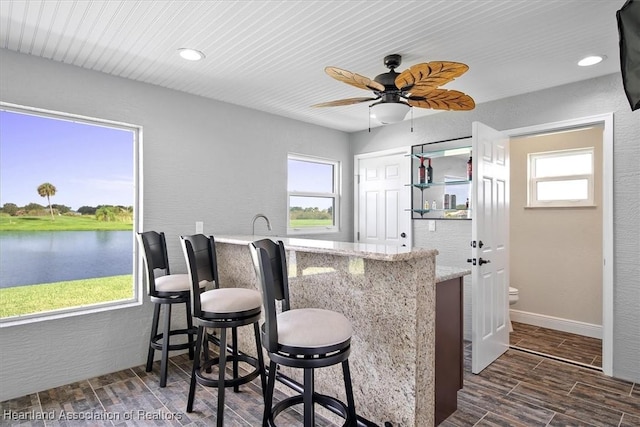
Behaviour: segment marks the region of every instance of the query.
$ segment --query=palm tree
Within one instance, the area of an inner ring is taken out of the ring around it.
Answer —
[[[49,209],[51,214],[52,220],[55,220],[50,200],[50,197],[55,195],[57,190],[55,186],[50,183],[47,182],[42,184],[37,188],[38,194],[42,197],[46,197],[49,205]]]

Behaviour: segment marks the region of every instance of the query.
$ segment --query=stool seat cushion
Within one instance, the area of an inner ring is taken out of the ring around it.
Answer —
[[[201,294],[200,293],[201,309],[203,312],[216,313],[235,313],[252,310],[262,307],[262,301],[260,292],[254,290],[242,288],[220,288],[207,291]]]
[[[164,276],[156,277],[156,292],[187,292],[191,290],[191,280],[188,274],[168,274]],[[205,280],[200,282],[200,288],[202,289],[210,283]]]
[[[277,315],[278,337],[278,344],[293,347],[316,348],[325,347],[339,344],[350,339],[352,335],[352,326],[349,320],[345,316],[340,313],[328,310],[312,308],[288,310]]]

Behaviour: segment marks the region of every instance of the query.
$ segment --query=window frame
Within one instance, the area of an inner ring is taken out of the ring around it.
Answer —
[[[595,147],[584,147],[582,148],[557,150],[531,153],[527,154],[527,208],[554,208],[595,207]],[[537,159],[552,158],[559,158],[569,156],[578,155],[580,154],[589,154],[591,157],[591,173],[585,174],[559,175],[540,177],[535,176],[535,165]],[[580,180],[587,180],[587,199],[575,199],[539,200],[537,188],[539,183],[550,183],[560,181],[577,181]]]
[[[292,153],[288,153],[287,158],[287,205],[286,214],[287,234],[303,234],[338,233],[340,230],[340,202],[341,196],[340,192],[341,186],[341,165],[340,161],[307,155]],[[324,192],[294,191],[289,191],[288,186],[289,171],[288,164],[289,160],[301,161],[320,164],[331,165],[333,168],[333,192],[328,193]],[[300,228],[291,228],[290,219],[291,197],[320,197],[333,199],[333,214],[334,222],[332,226],[319,226]]]
[[[143,193],[142,148],[143,130],[142,126],[116,121],[27,106],[0,101],[0,110],[60,120],[64,120],[98,126],[114,128],[131,131],[133,135],[132,153],[133,161],[133,183],[134,187],[132,231],[133,236],[142,229],[143,207]],[[142,259],[137,240],[133,238],[133,259],[132,280],[133,294],[131,298],[124,300],[118,300],[33,313],[12,317],[0,318],[0,328],[89,314],[120,309],[142,305],[144,296],[142,270]]]

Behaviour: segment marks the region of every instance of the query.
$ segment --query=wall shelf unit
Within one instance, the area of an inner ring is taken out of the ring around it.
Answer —
[[[414,145],[410,155],[412,159],[412,182],[407,185],[412,187],[412,205],[411,210],[413,219],[435,219],[458,220],[471,219],[472,187],[467,168],[471,155],[471,136],[450,140]],[[421,163],[425,165],[425,171],[420,171]],[[431,171],[427,170],[430,165]]]

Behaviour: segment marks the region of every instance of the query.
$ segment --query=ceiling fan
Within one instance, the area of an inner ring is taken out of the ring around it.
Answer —
[[[384,64],[391,71],[376,76],[373,80],[358,74],[332,66],[326,67],[325,72],[330,76],[335,79],[359,88],[373,91],[375,97],[366,97],[350,98],[316,104],[312,107],[326,107],[350,105],[364,102],[375,101],[370,107],[377,120],[384,124],[394,123],[403,120],[410,107],[415,107],[442,110],[454,110],[458,111],[471,110],[475,107],[474,100],[468,95],[456,90],[439,89],[439,87],[453,80],[468,71],[468,66],[462,63],[446,61],[435,61],[417,64],[398,74],[395,69],[400,65],[402,58],[398,53],[384,57]]]

